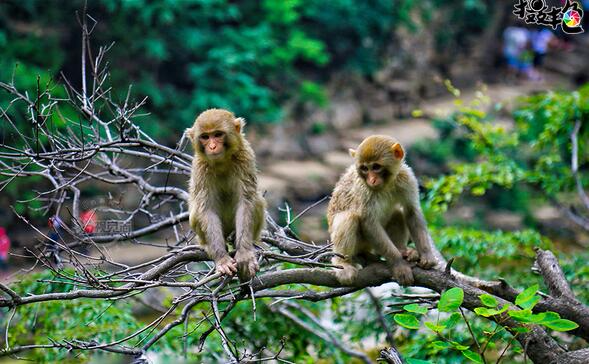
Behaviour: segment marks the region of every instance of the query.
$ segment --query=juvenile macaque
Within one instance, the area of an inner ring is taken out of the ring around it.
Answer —
[[[257,175],[254,152],[242,133],[242,129],[245,123],[242,118],[236,118],[232,112],[220,109],[210,109],[198,115],[192,128],[186,129],[186,134],[192,142],[194,150],[194,157],[189,187],[189,220],[191,228],[195,231],[210,257],[215,261],[216,271],[231,276],[237,272],[241,280],[247,280],[253,277],[259,268],[255,254],[254,242],[258,242],[264,223],[264,215],[265,203],[263,197],[257,192]],[[226,245],[226,238],[235,231],[235,258],[229,256]]]
[[[349,167],[335,187],[328,209],[329,230],[334,247],[334,251],[345,258],[334,256],[333,263],[344,267],[335,271],[340,283],[349,284],[353,282],[358,272],[357,265],[365,258],[377,256],[384,257],[393,270],[394,277],[400,284],[410,285],[414,282],[410,265],[403,258],[414,261],[424,268],[431,268],[437,264],[433,245],[419,204],[418,183],[411,168],[404,161],[405,153],[401,145],[389,136],[374,135],[367,138],[359,145],[357,151],[350,149],[350,154],[355,160],[355,164]],[[407,248],[409,234],[417,247],[417,251]]]

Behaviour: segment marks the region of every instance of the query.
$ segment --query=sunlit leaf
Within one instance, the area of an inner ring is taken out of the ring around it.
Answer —
[[[479,298],[484,305],[492,308],[497,307],[498,303],[497,299],[493,296],[488,294],[483,294],[479,296]]]
[[[470,350],[464,350],[466,351],[462,351],[462,355],[467,358],[473,362],[478,363],[483,363],[481,356],[477,353],[474,352]]]
[[[420,325],[418,320],[413,315],[409,314],[395,314],[394,317],[395,322],[404,327],[410,329],[419,329]]]
[[[428,311],[427,307],[416,304],[409,304],[404,306],[403,307],[403,308],[405,311],[414,313],[419,314],[424,314],[428,312]]]
[[[579,326],[578,324],[572,321],[565,319],[557,319],[559,320],[551,321],[546,323],[542,323],[542,325],[556,331],[569,331],[578,328]]]
[[[476,314],[484,317],[488,317],[496,315],[503,313],[507,311],[509,307],[508,305],[503,305],[505,306],[501,309],[495,309],[483,307],[479,307],[474,309],[474,310]]]
[[[437,333],[439,333],[443,331],[445,327],[444,325],[437,325],[431,322],[424,322],[425,326],[429,328],[431,330]]]
[[[462,351],[469,349],[469,346],[463,345],[457,342],[453,341],[452,340],[451,345],[456,349]]]
[[[440,299],[438,303],[438,310],[442,312],[451,312],[457,310],[463,302],[464,294],[463,290],[458,287],[454,287],[449,289],[441,294]]]
[[[515,304],[523,308],[530,308],[531,310],[531,307],[523,307],[522,304],[526,305],[530,304],[527,302],[533,300],[534,297],[539,288],[539,284],[534,284],[534,285],[526,289],[516,296]]]
[[[509,311],[508,314],[514,319],[521,322],[529,323],[533,322],[534,318],[534,316],[531,310],[527,309],[525,310],[519,310]]]

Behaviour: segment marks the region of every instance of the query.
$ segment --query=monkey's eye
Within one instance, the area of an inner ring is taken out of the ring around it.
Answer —
[[[209,135],[205,134],[201,134],[203,135],[200,135],[200,139],[207,140],[209,139]]]
[[[219,131],[218,131],[214,133],[214,137],[217,138],[221,138],[224,134],[223,132]]]
[[[374,172],[378,172],[382,170],[382,165],[381,165],[377,163],[376,163],[372,165],[372,169]]]
[[[360,169],[362,172],[366,172],[368,171],[368,167],[366,165],[362,165],[361,167],[360,165]]]

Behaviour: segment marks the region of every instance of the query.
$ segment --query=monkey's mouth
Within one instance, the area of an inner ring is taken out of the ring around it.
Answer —
[[[366,181],[365,184],[366,182],[367,187],[373,190],[381,190],[384,185],[383,181],[375,184],[370,183]]]
[[[224,153],[223,149],[218,151],[207,151],[207,153],[206,153],[208,157],[215,158],[222,156]]]
[[[384,183],[382,181],[378,180],[370,181],[371,180],[367,180],[365,181],[368,186],[373,188],[377,188],[383,185]]]

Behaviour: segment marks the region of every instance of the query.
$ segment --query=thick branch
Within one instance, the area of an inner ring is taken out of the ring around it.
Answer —
[[[574,295],[554,254],[550,251],[546,250],[536,249],[536,261],[540,268],[541,273],[548,287],[550,293],[555,299],[563,298],[577,301],[576,300]]]

